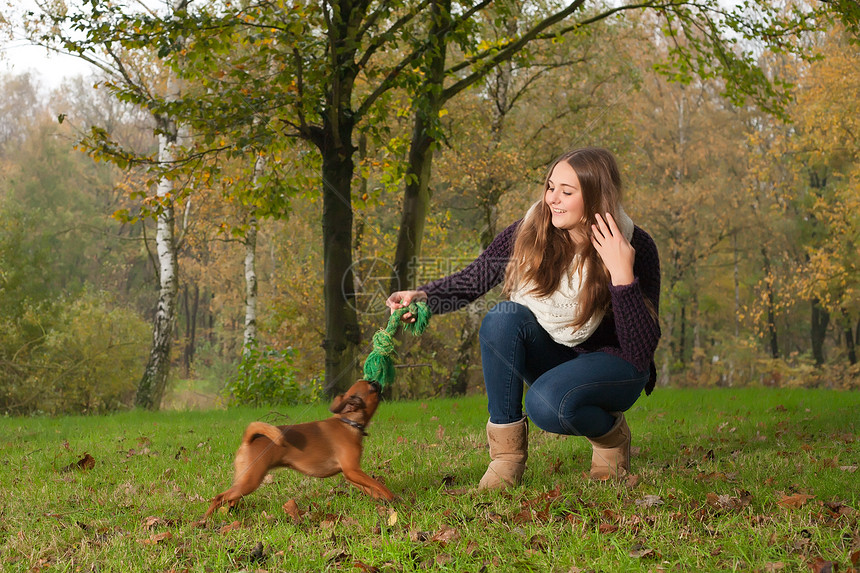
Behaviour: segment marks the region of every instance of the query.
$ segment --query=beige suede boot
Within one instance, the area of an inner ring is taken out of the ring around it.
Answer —
[[[495,424],[488,421],[487,426],[487,434],[491,461],[488,468],[478,486],[478,490],[489,489],[499,489],[520,484],[526,467],[526,462],[528,455],[528,423],[525,416],[522,420],[507,424]]]
[[[616,417],[616,421],[612,428],[605,435],[595,438],[589,438],[593,448],[590,478],[597,480],[605,480],[625,476],[629,471],[631,433],[624,416],[623,412],[611,412]]]

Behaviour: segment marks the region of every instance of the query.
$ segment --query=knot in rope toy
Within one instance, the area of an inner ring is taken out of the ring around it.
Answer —
[[[363,374],[365,380],[377,383],[382,390],[394,382],[395,374],[394,364],[391,355],[396,353],[396,342],[394,336],[401,325],[405,331],[417,336],[423,333],[429,323],[431,312],[427,304],[423,302],[414,302],[403,308],[393,311],[385,328],[377,331],[372,338],[373,349],[364,363]],[[415,318],[415,322],[401,323],[401,317],[408,312]]]

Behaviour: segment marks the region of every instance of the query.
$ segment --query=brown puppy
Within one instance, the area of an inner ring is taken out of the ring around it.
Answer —
[[[274,426],[263,422],[252,422],[245,431],[234,462],[234,480],[231,488],[213,498],[204,519],[220,506],[228,503],[232,508],[240,498],[256,490],[270,469],[278,467],[289,467],[310,476],[324,478],[343,472],[345,479],[375,498],[393,499],[395,494],[360,469],[364,430],[375,412],[379,402],[379,393],[375,385],[360,379],[346,393],[335,397],[329,409],[335,415],[325,420],[293,425]]]

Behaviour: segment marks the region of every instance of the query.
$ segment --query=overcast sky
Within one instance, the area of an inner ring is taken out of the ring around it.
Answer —
[[[5,73],[19,74],[29,70],[41,78],[46,87],[56,87],[65,78],[80,75],[87,75],[92,71],[91,67],[80,59],[70,56],[54,54],[48,54],[46,49],[29,45],[20,40],[2,45],[2,57],[0,57],[0,68]]]
[[[53,88],[60,84],[64,78],[80,75],[88,75],[92,69],[89,65],[77,58],[70,56],[54,54],[50,54],[45,48],[33,46],[21,38],[20,34],[16,34],[16,38],[8,41],[4,38],[0,40],[0,72],[17,74],[30,71],[41,77],[46,87]],[[11,21],[16,22],[16,12],[32,8],[34,4],[33,0],[17,0],[12,7],[2,6],[3,13],[8,15]],[[1,0],[0,4],[8,4]]]

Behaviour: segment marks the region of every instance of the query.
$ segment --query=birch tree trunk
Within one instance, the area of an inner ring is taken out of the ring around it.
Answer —
[[[142,378],[138,386],[135,402],[137,407],[153,410],[159,409],[165,390],[169,370],[174,328],[176,319],[176,305],[178,286],[178,270],[174,232],[175,222],[174,204],[172,194],[174,187],[173,181],[165,177],[160,180],[157,187],[157,196],[162,205],[157,221],[156,245],[158,258],[160,287],[158,302],[153,325],[153,342],[148,361]],[[159,136],[159,162],[168,162],[174,158],[174,150],[178,137],[178,130],[174,122],[168,120],[164,122],[164,133]]]
[[[258,285],[256,269],[256,254],[258,223],[256,216],[250,214],[244,243],[245,249],[245,258],[244,262],[245,274],[245,316],[243,346],[243,355],[247,355],[257,338],[257,307]]]
[[[258,220],[253,210],[248,213],[248,228],[246,232],[244,243],[245,251],[244,267],[245,283],[245,315],[243,345],[243,356],[247,356],[257,337],[257,314],[258,282],[256,268],[256,253],[258,229]],[[253,184],[255,188],[259,185],[259,182],[265,168],[265,160],[261,155],[257,155],[254,166],[254,179]]]
[[[161,208],[157,218],[156,245],[157,249],[160,287],[153,327],[153,342],[149,358],[137,390],[134,406],[151,410],[159,409],[166,389],[176,316],[178,285],[178,266],[176,250],[175,224],[174,182],[169,177],[162,177],[157,184],[156,194]],[[159,144],[158,157],[160,164],[168,164],[175,159],[181,130],[172,117],[155,117],[159,128]],[[166,100],[177,101],[181,92],[180,80],[171,72],[168,77]],[[189,0],[172,0],[172,10],[174,14],[187,6]],[[184,44],[184,39],[179,39],[178,44]]]

